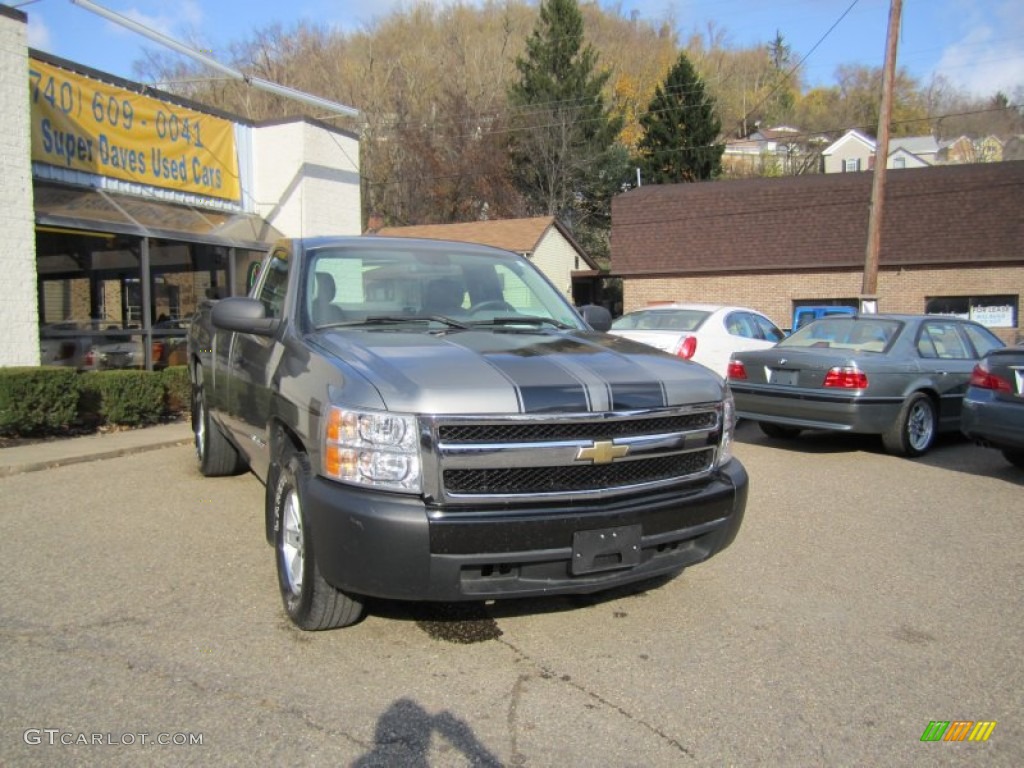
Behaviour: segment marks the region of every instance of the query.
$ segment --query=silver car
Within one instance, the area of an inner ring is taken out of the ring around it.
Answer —
[[[874,314],[820,319],[804,327],[769,350],[733,354],[728,373],[739,417],[757,421],[764,433],[773,438],[794,438],[804,429],[827,430],[880,435],[888,452],[913,458],[929,451],[939,431],[959,431],[963,399],[974,365],[988,352],[1005,344],[983,325],[954,317]]]

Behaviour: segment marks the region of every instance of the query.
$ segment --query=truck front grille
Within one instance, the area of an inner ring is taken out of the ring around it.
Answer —
[[[713,428],[717,422],[717,414],[711,411],[657,418],[584,422],[552,423],[471,424],[446,424],[438,426],[439,441],[463,443],[521,442],[549,440],[590,439],[610,439],[616,437],[645,435]]]
[[[710,470],[714,455],[713,449],[706,449],[682,454],[603,465],[591,465],[497,469],[479,469],[449,470],[444,472],[444,484],[449,493],[488,493],[505,495],[562,492],[598,491],[604,489],[675,479]]]
[[[529,416],[506,418],[436,417],[427,427],[433,449],[425,459],[425,475],[434,477],[427,495],[449,506],[499,500],[507,502],[540,494],[551,499],[578,499],[599,494],[625,494],[644,488],[690,482],[713,471],[720,441],[722,416],[720,403],[701,406],[625,413]]]

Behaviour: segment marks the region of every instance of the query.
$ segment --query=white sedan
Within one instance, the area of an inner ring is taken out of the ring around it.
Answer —
[[[706,304],[670,303],[652,306],[627,313],[613,322],[610,333],[643,343],[685,359],[692,360],[709,368],[725,378],[731,353],[770,348],[785,337],[783,332],[765,315],[749,308]]]

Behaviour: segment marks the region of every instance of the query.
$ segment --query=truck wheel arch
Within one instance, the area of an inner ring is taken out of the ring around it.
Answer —
[[[270,454],[270,461],[267,474],[266,485],[265,521],[267,542],[273,546],[276,540],[276,532],[280,521],[275,519],[272,511],[274,506],[273,499],[277,482],[284,457],[296,453],[309,454],[297,434],[281,421],[275,420],[268,431],[271,437]]]

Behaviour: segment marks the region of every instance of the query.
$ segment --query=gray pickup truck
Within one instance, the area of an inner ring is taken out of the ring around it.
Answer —
[[[444,602],[592,592],[678,572],[728,547],[741,525],[747,497],[748,475],[732,454],[733,400],[723,380],[699,365],[594,330],[527,259],[514,253],[465,243],[372,237],[283,240],[270,250],[250,295],[207,303],[188,331],[194,432],[200,470],[207,477],[250,470],[265,484],[265,537],[275,548],[280,591],[290,619],[303,630],[348,626],[363,617],[365,597]],[[590,314],[592,326],[608,328],[608,313]]]

